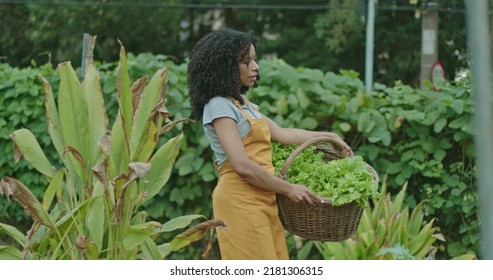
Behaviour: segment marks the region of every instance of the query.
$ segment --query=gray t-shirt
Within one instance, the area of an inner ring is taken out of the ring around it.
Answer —
[[[250,124],[240,109],[235,106],[232,99],[228,97],[216,96],[209,101],[204,107],[203,116],[203,121],[204,131],[207,138],[214,153],[218,165],[221,166],[227,157],[220,143],[212,123],[215,119],[225,117],[231,118],[236,122],[241,138],[244,138],[250,130]],[[252,107],[248,101],[242,107],[243,111],[250,115],[253,118],[261,118],[262,116],[258,111],[258,106],[254,104]]]

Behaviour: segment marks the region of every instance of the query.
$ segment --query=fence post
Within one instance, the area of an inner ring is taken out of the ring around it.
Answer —
[[[491,58],[489,46],[488,0],[466,0],[467,16],[467,26],[468,46],[471,54],[472,68],[473,91],[475,111],[475,135],[476,165],[478,169],[477,177],[479,204],[480,228],[480,253],[481,259],[493,260],[493,203],[491,202],[493,198],[493,173],[491,169],[493,165],[493,116],[491,82]]]
[[[82,79],[84,78],[85,74],[86,66],[93,62],[93,55],[96,38],[96,36],[92,36],[87,33],[84,33],[83,38],[82,59],[81,69],[82,75]]]
[[[373,91],[373,63],[374,41],[374,36],[375,14],[375,10],[378,0],[368,0],[368,14],[366,19],[367,23],[366,30],[366,44],[365,67],[365,84],[367,93]]]

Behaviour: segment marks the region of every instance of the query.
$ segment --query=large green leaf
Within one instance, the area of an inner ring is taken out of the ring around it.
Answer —
[[[82,202],[82,203],[68,212],[62,217],[56,221],[56,227],[60,234],[67,236],[75,229],[84,225],[84,221],[83,217],[85,216],[87,212],[89,207],[95,198],[96,197],[90,197]]]
[[[17,180],[9,177],[4,177],[0,182],[0,194],[7,196],[10,200],[10,196],[17,201],[23,206],[25,211],[27,215],[31,216],[35,221],[48,227],[55,230],[55,225],[48,214],[43,207],[43,206],[29,190],[29,189]]]
[[[101,251],[103,244],[103,240],[105,231],[106,213],[105,209],[104,192],[104,186],[99,182],[94,184],[92,196],[94,199],[87,211],[86,220],[85,227],[86,225],[88,235],[88,239],[92,241],[95,245],[98,251]]]
[[[4,233],[6,234],[15,240],[19,245],[24,246],[24,245],[26,241],[26,236],[22,233],[16,228],[10,225],[0,223],[0,233]]]
[[[150,119],[155,112],[158,101],[165,89],[166,81],[167,81],[168,69],[165,68],[158,71],[156,73],[145,88],[140,101],[134,115],[130,142],[131,160],[141,145],[141,141],[146,130],[148,128]]]
[[[58,107],[62,136],[65,147],[69,146],[72,147],[79,152],[86,166],[88,166],[89,150],[89,129],[88,125],[89,119],[87,104],[83,94],[82,87],[69,61],[59,64],[58,69],[60,80],[58,99]],[[80,162],[73,160],[74,166],[80,166]]]
[[[357,130],[364,133],[369,133],[372,131],[376,124],[374,120],[372,120],[371,116],[372,115],[366,112],[364,112],[359,115],[357,126]]]
[[[0,260],[22,260],[22,252],[15,248],[16,247],[8,246],[0,246]]]
[[[303,109],[304,109],[308,108],[311,102],[310,101],[310,100],[301,87],[297,90],[296,94],[298,98],[299,104],[299,106]]]
[[[123,247],[127,250],[131,250],[141,245],[153,234],[155,233],[157,229],[162,225],[156,222],[146,222],[146,223],[135,225],[129,226],[126,230],[126,232],[122,242]]]
[[[61,191],[63,187],[63,180],[65,169],[64,168],[60,169],[59,169],[50,182],[43,196],[43,199],[42,204],[45,210],[48,211],[56,194],[60,192],[62,192]]]
[[[105,134],[107,130],[108,122],[105,109],[102,90],[100,86],[100,81],[95,66],[92,62],[87,68],[82,86],[84,96],[87,103],[89,127],[89,149],[90,159],[88,159],[89,166],[92,166],[96,164],[100,151],[99,143],[101,139]]]
[[[109,174],[109,178],[113,178],[122,173],[126,173],[128,168],[129,160],[129,153],[130,153],[128,144],[125,138],[124,124],[122,122],[122,116],[123,115],[119,114],[115,121],[113,125],[111,137],[110,163]]]
[[[120,58],[117,71],[117,79],[116,83],[118,94],[119,108],[123,125],[124,123],[125,138],[128,142],[130,138],[129,136],[131,131],[133,112],[132,99],[133,101],[132,93],[130,85],[131,85],[130,78],[128,73],[128,69],[127,60],[125,49],[121,42],[119,40],[120,46]]]
[[[63,156],[64,146],[61,134],[61,126],[58,114],[58,111],[55,102],[51,86],[47,80],[44,77],[40,76],[41,81],[42,81],[45,98],[44,105],[45,105],[47,125],[49,134],[51,138],[53,144],[61,159]]]
[[[51,163],[50,163],[32,132],[28,130],[23,128],[15,131],[10,135],[14,143],[14,157],[17,162],[22,156],[37,170],[41,173],[51,178],[54,174]]]
[[[200,218],[205,218],[205,216],[197,214],[190,214],[192,215],[180,216],[169,221],[165,223],[162,227],[161,231],[164,232],[170,232],[187,226],[194,220]]]
[[[146,196],[141,203],[142,203],[150,199],[158,193],[169,179],[175,160],[178,155],[181,142],[183,138],[183,133],[170,140],[159,148],[150,160],[151,167],[149,171],[146,175],[145,180],[141,180],[139,183],[139,189],[140,193],[147,192]]]
[[[158,131],[156,126],[154,122],[150,122],[149,125],[148,129],[142,140],[141,145],[135,156],[135,160],[140,162],[147,161],[148,161],[154,151],[158,141]]]
[[[179,250],[203,238],[209,229],[216,227],[223,227],[226,225],[222,221],[218,220],[208,220],[210,221],[203,222],[196,225],[182,233],[176,236],[171,242],[171,246],[173,251]]]
[[[407,184],[405,184],[399,192],[394,199],[393,212],[392,214],[394,215],[398,215],[399,212],[401,212],[402,207],[405,194],[407,188]]]
[[[312,130],[317,127],[318,123],[314,118],[308,117],[304,117],[299,123],[300,128],[306,129],[308,130]]]
[[[150,237],[147,237],[141,245],[140,247],[142,251],[141,255],[140,256],[141,259],[150,260],[162,260],[164,257],[156,244]]]
[[[170,243],[166,243],[158,245],[157,248],[159,252],[163,257],[164,259],[168,256],[173,252],[171,244],[171,241]]]

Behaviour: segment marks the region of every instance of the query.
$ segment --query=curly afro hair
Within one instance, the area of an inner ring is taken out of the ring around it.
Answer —
[[[238,62],[248,59],[250,46],[256,47],[258,40],[252,33],[241,32],[230,29],[225,29],[212,32],[200,39],[191,53],[188,65],[188,79],[187,77],[192,114],[195,119],[202,119],[204,105],[211,99],[216,96],[231,97],[243,104],[243,98],[240,96],[247,91],[248,87],[242,86],[240,82],[238,66]]]

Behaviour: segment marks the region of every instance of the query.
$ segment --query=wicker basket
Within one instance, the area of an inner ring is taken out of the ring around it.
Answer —
[[[294,234],[307,239],[328,242],[335,242],[345,240],[351,237],[357,231],[363,210],[355,201],[341,206],[333,206],[331,202],[331,198],[323,198],[323,202],[316,202],[312,204],[302,203],[294,203],[289,198],[277,193],[277,201],[279,209],[279,216],[284,229]],[[279,177],[286,181],[286,175],[290,165],[297,155],[309,146],[316,145],[316,150],[324,152],[324,159],[328,161],[336,159],[341,159],[347,156],[343,150],[337,143],[326,137],[319,137],[310,140],[304,143],[291,153],[280,171]],[[377,181],[379,180],[377,173],[371,166],[367,164],[369,170]]]

